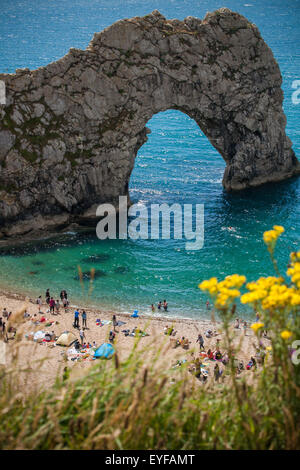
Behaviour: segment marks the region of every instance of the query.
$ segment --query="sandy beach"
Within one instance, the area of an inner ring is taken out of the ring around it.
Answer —
[[[20,374],[20,380],[24,386],[24,390],[51,386],[58,374],[62,375],[64,367],[68,367],[72,375],[89,367],[95,363],[91,356],[74,360],[74,356],[67,358],[66,353],[69,348],[55,345],[55,342],[36,342],[27,337],[38,331],[54,332],[57,337],[65,331],[72,331],[79,340],[79,330],[73,327],[75,308],[70,306],[66,313],[62,307],[59,314],[49,314],[48,306],[44,301],[39,315],[36,300],[9,293],[0,295],[0,317],[5,307],[12,315],[12,319],[20,312],[15,339],[9,339],[6,345],[6,369],[14,368],[14,359],[18,356],[18,365],[27,370],[26,374]],[[148,334],[139,340],[138,349],[145,351],[149,346],[153,355],[161,347],[161,354],[157,363],[157,367],[170,367],[175,364],[177,360],[186,360],[189,364],[194,358],[199,357],[200,350],[199,345],[196,341],[200,332],[203,336],[205,351],[209,349],[216,350],[218,338],[221,352],[225,352],[223,340],[223,335],[221,323],[208,320],[198,320],[174,319],[143,316],[135,318],[125,314],[117,314],[117,320],[124,323],[116,328],[116,336],[114,345],[120,361],[125,360],[131,352],[136,339],[132,336],[125,336],[123,330],[131,330],[136,327]],[[113,313],[97,310],[85,309],[87,314],[87,329],[84,330],[86,341],[91,343],[95,342],[98,347],[108,340],[109,333],[113,328],[112,323],[105,324],[101,327],[95,323],[98,318],[105,322],[111,322]],[[255,354],[255,345],[257,341],[251,329],[247,327],[246,336],[243,328],[235,329],[231,326],[235,336],[235,345],[241,344],[240,350],[237,357],[247,364],[251,356]],[[185,349],[180,346],[174,348],[174,342],[182,337],[189,338],[189,348]],[[25,309],[30,316],[37,314],[33,321],[46,317],[46,321],[35,325],[31,318],[23,318]],[[207,361],[208,379],[213,381],[213,373],[214,361]],[[176,334],[170,337],[164,334],[165,325],[172,326]],[[216,330],[218,335],[211,338],[206,338],[205,333],[208,329]],[[264,338],[265,347],[269,344],[269,340]],[[249,371],[245,370],[241,373],[252,375]],[[44,326],[50,322],[55,322],[50,326]],[[82,324],[82,319],[80,314],[80,329]],[[12,334],[7,335],[12,338]]]

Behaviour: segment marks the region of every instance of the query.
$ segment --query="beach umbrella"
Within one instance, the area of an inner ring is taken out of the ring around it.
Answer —
[[[103,343],[102,345],[97,348],[94,354],[94,358],[110,359],[113,355],[115,353],[115,349],[114,348],[111,344],[107,343]]]

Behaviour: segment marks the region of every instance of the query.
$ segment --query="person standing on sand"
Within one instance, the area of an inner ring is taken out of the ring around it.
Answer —
[[[53,313],[54,315],[55,301],[53,298],[54,297],[51,297],[49,303],[50,309],[50,313]]]
[[[219,381],[220,373],[219,365],[217,362],[214,368],[214,375],[215,381],[219,382],[217,381]]]
[[[64,309],[65,309],[65,313],[67,311],[68,307],[68,301],[64,296],[62,300],[62,301]]]
[[[82,326],[83,328],[87,328],[87,315],[84,309],[82,312]]]
[[[201,334],[199,334],[197,339],[196,342],[199,342],[200,350],[201,351],[205,349],[204,346],[204,340]]]
[[[55,304],[56,314],[59,314],[60,312],[59,313],[60,309],[60,305],[59,300],[56,300]]]
[[[112,318],[113,330],[116,331],[116,329],[115,329],[118,324],[116,317],[116,315],[112,315],[114,316]]]
[[[37,300],[38,308],[38,313],[42,312],[41,311],[42,301],[42,296],[40,295]]]
[[[79,333],[81,342],[81,345],[83,345],[83,341],[85,338],[85,334],[83,330],[84,329],[80,329]]]
[[[114,341],[115,337],[115,333],[112,331],[111,330],[109,336],[109,340],[112,344]]]
[[[45,298],[46,298],[46,302],[49,306],[50,298],[50,291],[49,287],[46,291]]]
[[[74,315],[74,328],[79,328],[79,311],[77,310],[75,310]]]

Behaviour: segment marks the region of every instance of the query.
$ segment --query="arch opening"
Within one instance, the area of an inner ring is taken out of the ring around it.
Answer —
[[[145,144],[138,150],[133,169],[130,176],[129,185],[129,199],[134,203],[139,201],[148,203],[167,202],[171,203],[178,202],[194,201],[196,197],[201,198],[205,192],[221,191],[222,185],[222,179],[225,167],[225,163],[218,152],[211,144],[196,122],[186,114],[178,110],[167,110],[156,114],[148,121],[147,126],[151,131]],[[189,194],[185,192],[188,186]]]

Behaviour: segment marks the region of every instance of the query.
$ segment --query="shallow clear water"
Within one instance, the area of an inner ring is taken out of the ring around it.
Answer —
[[[130,183],[130,193],[133,201],[145,203],[203,203],[205,207],[205,242],[202,250],[191,252],[185,251],[185,241],[173,240],[120,240],[100,242],[93,234],[68,234],[55,239],[1,252],[0,284],[11,286],[16,290],[42,294],[49,287],[55,296],[63,288],[67,289],[74,302],[86,302],[89,283],[85,281],[85,293],[77,280],[77,264],[85,271],[95,266],[97,273],[90,303],[122,311],[131,311],[135,308],[148,313],[150,304],[167,298],[171,315],[190,317],[205,316],[204,306],[206,298],[197,287],[199,281],[214,275],[220,278],[231,273],[244,273],[249,280],[272,273],[272,267],[262,240],[262,233],[276,223],[285,226],[286,232],[279,241],[277,253],[281,270],[287,265],[289,251],[300,248],[300,178],[235,194],[227,194],[222,190],[223,161],[193,120],[180,112],[169,111],[155,115],[147,125],[152,130],[147,143],[140,149]],[[183,18],[190,15],[203,17],[206,12],[224,6],[223,2],[182,0],[166,1],[93,1],[84,0],[47,2],[35,0],[0,3],[2,14],[0,21],[0,72],[11,72],[20,67],[36,68],[59,58],[71,47],[85,48],[93,34],[121,18],[145,14],[157,8],[167,17]],[[226,6],[245,15],[257,25],[279,63],[283,77],[284,107],[287,118],[287,132],[299,158],[300,136],[298,125],[300,106],[292,103],[292,82],[300,77],[298,73],[300,64],[299,47],[300,1],[273,1],[251,0],[247,3],[227,0]],[[100,255],[94,263],[87,259],[91,255]]]

